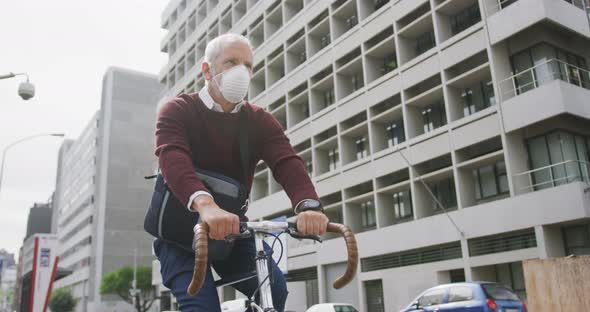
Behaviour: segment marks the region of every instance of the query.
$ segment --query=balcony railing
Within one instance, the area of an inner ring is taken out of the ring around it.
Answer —
[[[502,10],[512,4],[519,0],[495,0],[486,6],[486,16],[489,17],[494,14]],[[583,10],[589,11],[590,7],[590,0],[562,0],[569,3]]]
[[[590,71],[557,59],[551,59],[547,61],[536,65],[528,69],[511,76],[499,82],[500,95],[502,100],[508,99],[534,89],[555,80],[562,80],[568,83],[576,85],[583,88],[590,89]]]
[[[568,160],[566,161],[538,168],[521,173],[514,176],[515,180],[515,184],[519,187],[519,192],[527,192],[540,190],[574,182],[581,182],[590,183],[590,163],[585,161],[573,160]]]
[[[519,0],[497,0],[493,1],[487,2],[486,1],[487,5],[485,5],[486,11],[486,16],[489,17],[505,8],[514,3],[518,1]]]
[[[588,0],[563,0],[583,10],[587,10],[586,11],[590,8],[590,1]]]

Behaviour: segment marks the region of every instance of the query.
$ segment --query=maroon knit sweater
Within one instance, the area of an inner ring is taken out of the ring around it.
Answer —
[[[159,157],[159,166],[164,177],[175,196],[183,203],[187,204],[191,195],[198,191],[209,191],[195,173],[195,167],[222,174],[241,181],[242,173],[238,151],[237,141],[239,113],[223,113],[210,110],[201,100],[196,93],[180,95],[164,104],[158,113],[155,132],[156,144],[155,154]],[[293,207],[303,199],[318,199],[315,189],[305,169],[303,161],[294,151],[280,124],[273,116],[257,106],[246,104],[241,108],[246,110],[248,121],[249,159],[248,178],[245,184],[250,191],[256,164],[262,159],[268,166],[276,179],[286,192],[292,203]]]

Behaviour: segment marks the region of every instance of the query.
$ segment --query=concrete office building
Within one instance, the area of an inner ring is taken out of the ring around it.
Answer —
[[[60,242],[60,265],[74,273],[57,282],[56,287],[71,287],[75,296],[79,301],[76,311],[133,311],[133,307],[121,301],[115,296],[103,296],[98,292],[103,274],[134,264],[134,250],[137,250],[138,265],[151,265],[151,239],[143,229],[143,218],[153,190],[153,183],[142,178],[152,172],[154,161],[153,150],[154,112],[161,89],[156,78],[151,75],[120,68],[109,68],[103,79],[101,107],[77,140],[64,142],[60,151],[57,180],[56,209],[58,215],[53,219]]]
[[[35,203],[31,209],[28,216],[27,225],[27,229],[26,233],[25,240],[34,234],[41,233],[51,233],[52,209],[52,203],[51,198],[48,203]]]
[[[590,60],[590,26],[583,0],[337,0],[269,0],[171,1],[162,16],[162,26],[169,31],[160,48],[170,56],[158,78],[168,88],[160,103],[182,92],[198,91],[205,83],[199,69],[207,42],[222,33],[231,32],[247,35],[255,49],[253,77],[249,93],[249,100],[273,113],[283,126],[300,156],[304,159],[331,219],[351,226],[358,234],[361,262],[358,276],[351,286],[336,292],[330,284],[342,270],[346,257],[342,240],[329,239],[321,245],[290,242],[288,252],[290,297],[287,308],[299,311],[316,302],[352,302],[362,311],[398,311],[425,289],[441,283],[482,280],[502,282],[526,296],[521,260],[590,253],[590,200],[588,196],[588,163],[590,140],[590,78],[587,65]],[[264,164],[259,164],[252,192],[251,219],[269,219],[290,213],[289,201]],[[233,289],[222,290],[225,299],[234,297]]]

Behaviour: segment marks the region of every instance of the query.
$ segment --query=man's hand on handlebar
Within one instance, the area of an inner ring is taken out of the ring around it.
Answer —
[[[321,236],[325,234],[329,220],[326,215],[319,211],[313,211],[310,210],[301,212],[297,216],[297,231],[302,234],[307,235],[317,235]]]
[[[224,240],[228,234],[239,234],[240,222],[239,217],[220,208],[209,195],[199,195],[193,203],[193,209],[199,213],[201,220],[209,226],[209,237],[215,240]]]

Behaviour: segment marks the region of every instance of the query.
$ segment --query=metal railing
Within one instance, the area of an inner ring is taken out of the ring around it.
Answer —
[[[590,8],[590,1],[588,0],[563,0],[583,10],[587,11],[588,8]]]
[[[486,11],[486,16],[489,17],[500,11],[504,9],[510,5],[518,1],[519,0],[494,0],[491,5],[485,5]],[[590,8],[590,0],[562,0],[576,7],[588,12]]]
[[[585,161],[573,160],[569,160],[558,163],[538,168],[514,175],[515,181],[518,187],[519,191],[535,191],[553,187],[574,182],[583,182],[590,183],[590,163]]]
[[[497,0],[490,2],[486,2],[485,9],[486,16],[489,17],[502,10],[512,4],[518,1],[519,0]]]
[[[558,59],[551,59],[547,61],[536,65],[530,68],[513,75],[499,82],[499,87],[501,100],[505,100],[516,96],[531,90],[535,89],[540,86],[556,80],[561,80],[578,86],[583,88],[590,89],[590,72],[586,69],[570,64]]]

